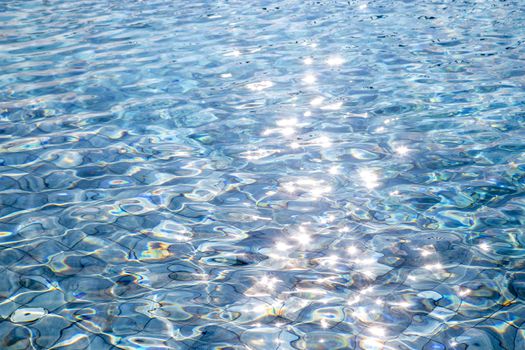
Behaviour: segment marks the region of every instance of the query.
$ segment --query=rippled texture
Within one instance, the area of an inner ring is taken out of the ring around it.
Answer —
[[[0,2],[0,349],[429,349],[525,349],[525,317],[525,151],[525,3],[521,1],[216,1],[4,0]]]

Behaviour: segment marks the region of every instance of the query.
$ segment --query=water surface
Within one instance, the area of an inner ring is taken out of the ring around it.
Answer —
[[[254,350],[289,349],[525,349],[525,231],[525,3],[521,1],[302,1],[257,1],[3,0],[0,4],[0,316],[0,349],[250,349]]]

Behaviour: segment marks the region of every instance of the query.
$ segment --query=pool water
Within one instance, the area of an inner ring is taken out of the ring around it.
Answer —
[[[300,0],[260,1],[2,0],[0,8],[0,349],[219,349],[227,350],[313,349],[525,349],[525,3],[521,1],[370,1]]]

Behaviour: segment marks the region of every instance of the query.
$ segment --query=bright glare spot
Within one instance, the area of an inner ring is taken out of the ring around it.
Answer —
[[[305,65],[309,65],[313,64],[313,59],[310,57],[308,57],[304,59],[303,62]]]
[[[361,299],[361,297],[358,295],[356,296],[352,299],[347,302],[347,306],[348,305],[350,306],[355,304],[358,303]]]
[[[251,310],[255,313],[260,314],[261,314],[266,312],[267,308],[267,306],[263,304],[261,304],[256,306]]]
[[[279,153],[279,150],[273,150],[257,149],[259,150],[247,151],[242,153],[241,156],[249,160],[256,160],[264,158],[272,155],[276,153]]]
[[[280,133],[285,136],[289,136],[294,134],[295,133],[295,129],[291,127],[286,127],[281,129],[280,128]]]
[[[343,64],[345,62],[343,58],[339,56],[334,56],[329,58],[328,58],[326,62],[328,66],[339,66]]]
[[[329,147],[331,146],[331,142],[329,137],[325,136],[319,136],[317,140],[317,144],[324,148]]]
[[[331,265],[335,265],[337,262],[339,258],[335,255],[331,255],[326,258],[326,260],[327,264]]]
[[[248,84],[246,86],[249,90],[254,91],[261,91],[268,88],[272,87],[274,84],[270,81],[263,81],[261,82],[260,82]]]
[[[368,189],[372,189],[378,186],[379,185],[378,180],[379,180],[378,176],[373,170],[369,169],[362,169],[359,171],[359,175],[361,179],[364,183],[365,185]]]
[[[380,337],[384,337],[386,334],[386,330],[382,327],[377,326],[373,326],[369,328],[369,332],[373,335],[371,336]]]
[[[357,254],[358,253],[358,249],[354,246],[349,246],[347,249],[348,254],[353,255]]]
[[[459,296],[461,297],[468,296],[471,292],[471,290],[464,288],[466,289],[460,289],[458,293]]]
[[[366,9],[367,8],[367,4],[365,3],[363,3],[359,5],[358,8],[362,10]]]
[[[261,278],[261,280],[256,284],[258,284],[270,290],[271,290],[275,289],[275,285],[279,282],[281,282],[280,280],[274,277],[270,277],[266,275]]]
[[[300,144],[296,142],[292,142],[290,145],[290,146],[292,149],[296,149],[300,147]]]
[[[297,121],[298,122],[296,118],[290,118],[288,119],[283,119],[279,120],[276,122],[277,126],[282,127],[289,127],[297,125]]]
[[[392,303],[393,306],[401,307],[402,308],[406,308],[410,307],[411,304],[408,302],[405,301],[397,303]]]
[[[293,247],[292,246],[284,242],[277,242],[275,248],[280,251],[286,251]]]
[[[318,187],[311,189],[310,194],[315,198],[322,196],[322,195],[331,191],[331,187],[327,186],[323,186],[325,187]]]
[[[372,350],[379,350],[384,348],[383,345],[383,344],[380,340],[372,338],[367,338],[369,337],[363,339],[362,347],[363,349]]]
[[[432,252],[427,250],[423,250],[425,249],[421,250],[421,255],[424,257],[426,257],[432,254]]]
[[[304,232],[299,232],[295,234],[293,238],[295,240],[300,244],[304,246],[306,246],[310,244],[312,240],[311,236],[308,233]]]
[[[320,106],[324,100],[324,97],[317,97],[315,98],[310,101],[310,105],[316,107],[316,106]]]
[[[361,294],[367,294],[372,292],[374,288],[372,287],[374,286],[370,286],[366,288],[361,291]]]
[[[407,155],[409,151],[408,147],[404,146],[399,146],[395,148],[395,152],[399,155],[402,156]]]
[[[444,267],[439,263],[434,263],[436,264],[428,264],[424,266],[425,269],[433,271],[434,270],[440,270]]]
[[[490,249],[490,245],[488,243],[484,242],[480,244],[479,243],[479,248],[484,251],[489,251]]]
[[[265,343],[264,339],[255,339],[251,340],[251,344],[252,343],[256,345],[261,345],[261,346],[265,344]]]
[[[234,51],[229,52],[223,55],[226,56],[230,56],[237,57],[241,56],[242,53],[238,50],[234,50]]]
[[[358,308],[352,312],[352,316],[359,319],[366,319],[367,315],[367,312],[366,312],[364,307],[360,307]]]
[[[343,104],[342,102],[337,102],[332,104],[331,104],[321,107],[322,110],[337,110],[341,109],[341,108]]]
[[[294,193],[296,190],[295,185],[292,183],[288,183],[283,186],[285,190],[286,191],[290,193]]]
[[[311,111],[308,111],[304,112],[303,116],[308,117],[309,117],[313,114],[312,113]]]
[[[339,174],[339,167],[335,166],[333,166],[329,168],[329,172],[331,175],[335,175]]]
[[[225,73],[220,75],[222,79],[223,78],[231,78],[232,76],[232,74],[230,73]]]
[[[374,258],[367,258],[359,259],[359,258],[354,260],[356,264],[363,265],[371,265],[375,263],[376,262]]]
[[[326,319],[322,318],[324,319],[321,319],[320,323],[322,328],[326,328],[325,329],[329,327],[329,325]]]
[[[308,74],[303,78],[303,82],[307,84],[314,84],[316,82],[317,78],[312,74]]]

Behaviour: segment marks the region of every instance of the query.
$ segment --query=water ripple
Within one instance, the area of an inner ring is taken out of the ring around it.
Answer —
[[[523,273],[525,157],[524,132],[523,6],[519,1],[415,2],[367,1],[185,2],[125,0],[115,1],[4,0],[0,5],[0,260],[0,348],[5,349],[465,349],[524,349],[525,277]]]

